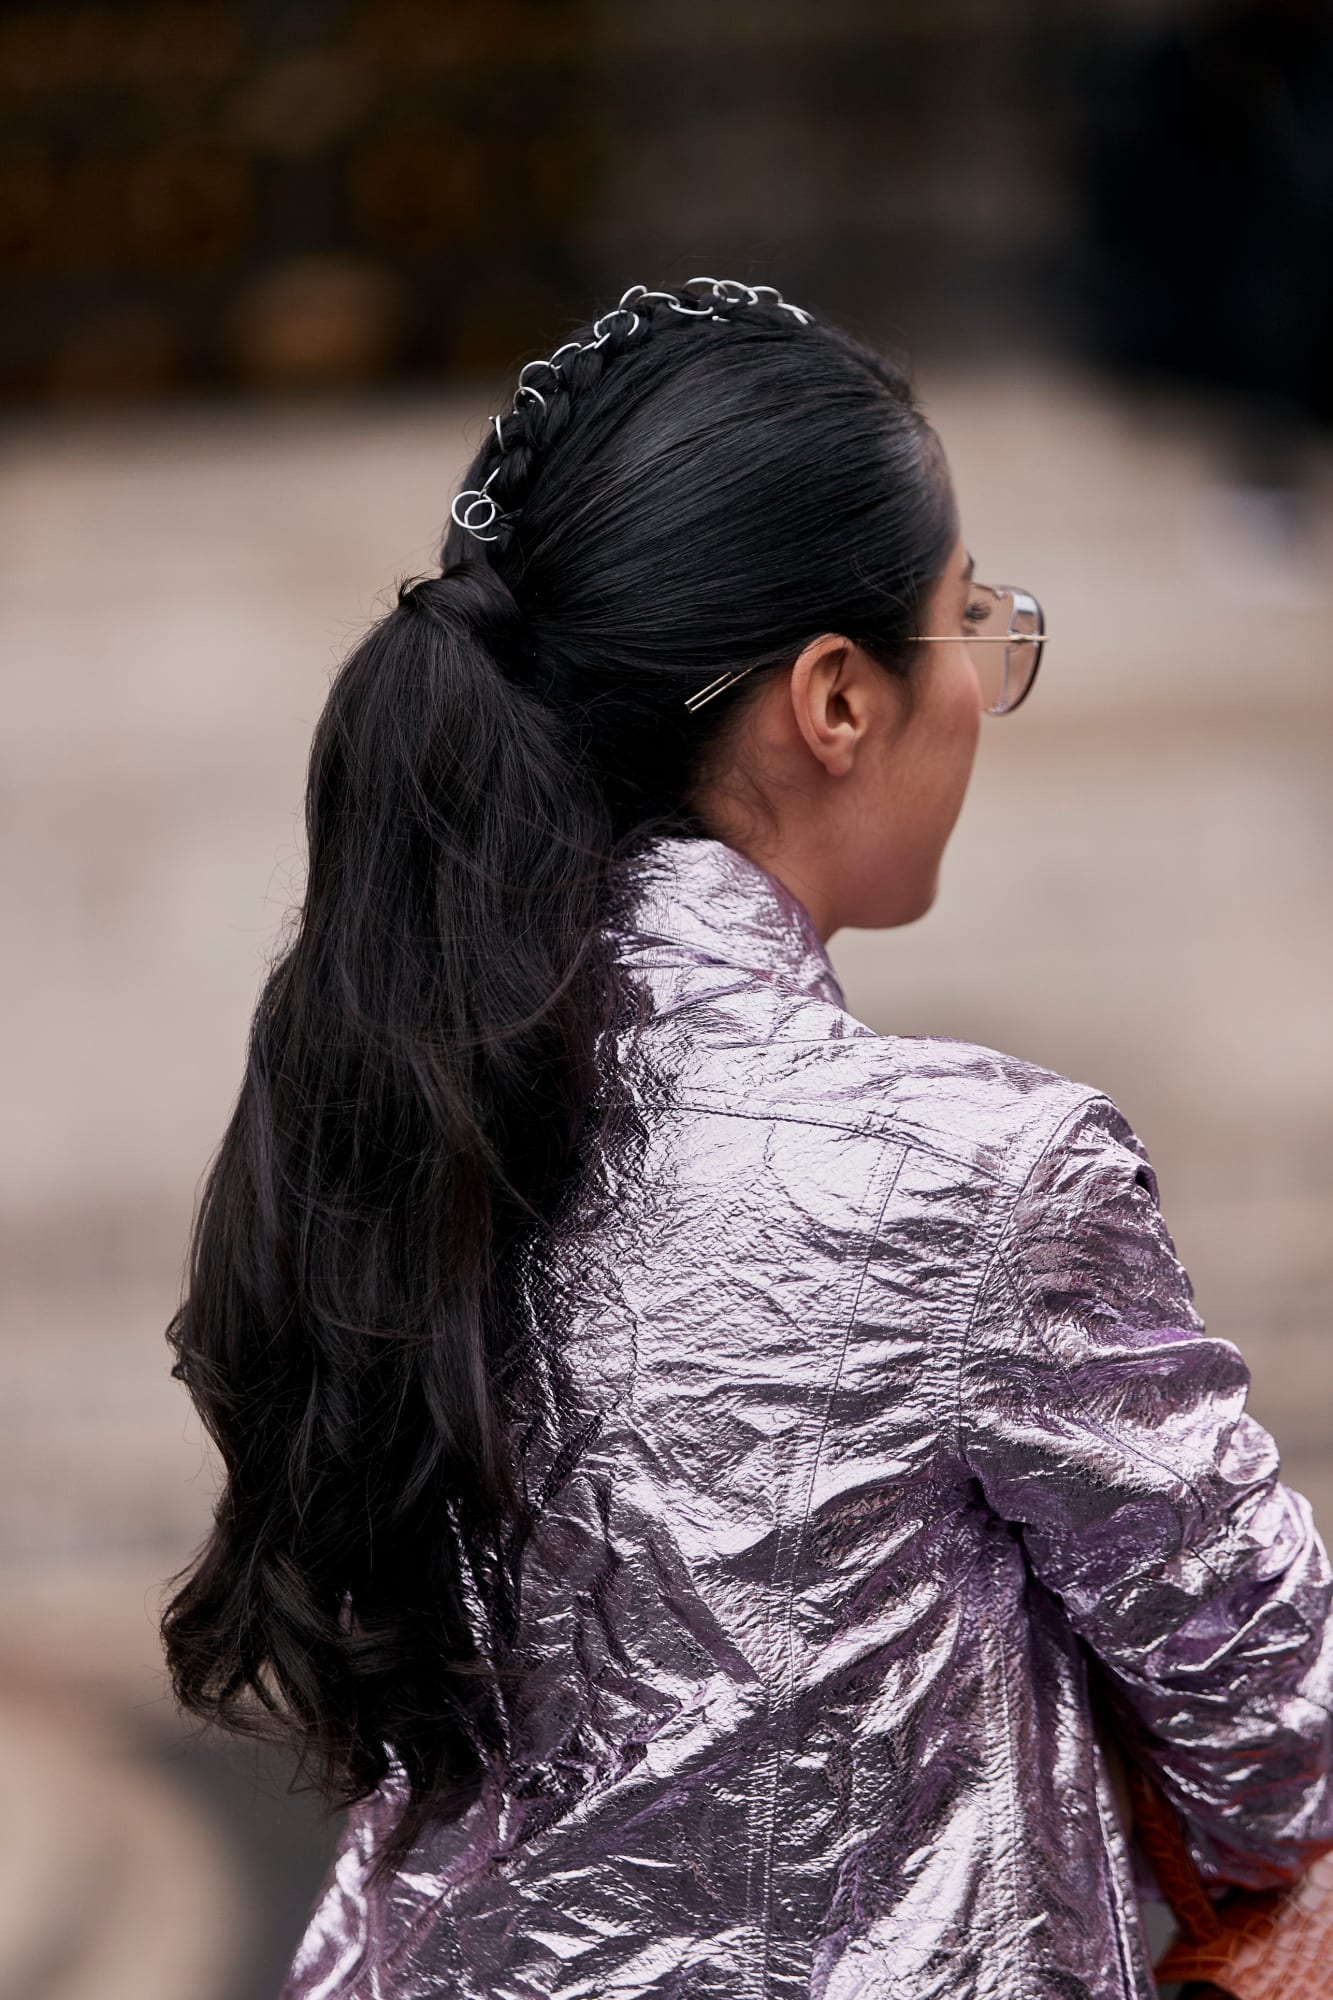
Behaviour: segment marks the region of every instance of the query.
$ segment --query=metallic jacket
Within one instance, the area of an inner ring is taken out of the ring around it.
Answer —
[[[1105,1683],[1121,1729],[1186,1816],[1197,1861],[1211,1879],[1257,1887],[1289,1880],[1333,1839],[1331,1571],[1305,1500],[1280,1482],[1274,1442],[1243,1410],[1249,1376],[1236,1347],[1206,1334],[1162,1217],[1145,1151],[1113,1104],[1088,1087],[976,1045],[879,1035],[852,1017],[809,915],[765,870],[719,841],[658,839],[620,949],[651,1003],[642,1043],[673,1082],[587,1256],[564,1344],[591,1441],[543,1514],[522,1568],[522,1652],[532,1671],[513,1728],[513,1778],[490,1784],[461,1820],[432,1828],[383,1888],[367,1885],[368,1866],[400,1795],[400,1772],[352,1813],[283,1991],[290,2000],[1041,2000],[1153,1994],[1129,1855],[1090,1718],[1090,1673]]]

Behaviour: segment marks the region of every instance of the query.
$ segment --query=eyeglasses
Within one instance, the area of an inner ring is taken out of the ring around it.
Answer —
[[[1043,611],[1034,596],[1017,588],[987,586],[974,581],[969,584],[969,602],[964,617],[963,637],[978,675],[985,712],[996,715],[1011,713],[1029,695],[1038,671],[1046,636]],[[915,643],[937,643],[946,635],[918,635]]]
[[[987,586],[974,581],[969,583],[969,602],[964,616],[965,630],[957,635],[915,635],[912,643],[938,643],[963,639],[978,674],[985,712],[997,715],[1011,713],[1031,691],[1044,649],[1046,634],[1042,608],[1034,596],[1017,588]],[[687,709],[692,712],[754,670],[753,665],[724,675],[684,700]]]

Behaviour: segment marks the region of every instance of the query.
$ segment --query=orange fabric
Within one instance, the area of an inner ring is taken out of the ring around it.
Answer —
[[[1136,1832],[1181,1931],[1155,1968],[1159,1982],[1209,1982],[1232,2000],[1333,2000],[1333,1852],[1322,1856],[1294,1887],[1258,1893],[1236,1892],[1220,1906],[1212,1903],[1188,1851],[1179,1817],[1166,1799],[1136,1768],[1129,1772]]]

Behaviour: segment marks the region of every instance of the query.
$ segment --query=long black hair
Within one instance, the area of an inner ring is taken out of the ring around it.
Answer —
[[[694,800],[750,699],[814,637],[837,631],[900,673],[925,592],[943,570],[956,530],[943,456],[899,369],[832,326],[801,320],[761,293],[702,316],[650,297],[584,334],[490,432],[467,477],[497,502],[488,541],[452,522],[438,574],[407,585],[338,670],[313,739],[306,805],[308,880],[302,908],[261,989],[236,1106],[204,1184],[170,1342],[226,1472],[210,1538],[176,1583],[162,1626],[174,1691],[187,1710],[236,1730],[282,1737],[331,1802],[365,1797],[398,1761],[411,1793],[399,1830],[463,1811],[504,1744],[496,1668],[515,1625],[518,1557],[531,1511],[513,1449],[531,1359],[519,1274],[538,1270],[591,1152],[619,1117],[613,1057],[635,999],[617,969],[613,927],[653,834],[708,835]],[[692,712],[684,698],[738,667],[763,668]]]

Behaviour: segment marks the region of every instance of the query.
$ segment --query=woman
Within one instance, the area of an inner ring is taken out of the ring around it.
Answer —
[[[285,1987],[286,2000],[810,1996],[1120,1996],[1152,1992],[1128,1858],[1090,1715],[1095,1678],[1122,1740],[1179,1809],[1208,1879],[1253,1887],[1290,1881],[1332,1841],[1330,1569],[1304,1500],[1281,1485],[1273,1442],[1242,1410],[1248,1376],[1234,1347],[1206,1336],[1158,1210],[1152,1168],[1124,1118],[1096,1091],[986,1049],[875,1034],[847,1013],[824,944],[842,926],[898,926],[929,909],[986,710],[1013,709],[1030,688],[1040,648],[1036,602],[974,583],[942,451],[895,368],[764,288],[699,280],[673,294],[634,289],[579,340],[525,370],[455,502],[440,575],[410,585],[340,670],[312,746],[305,910],[260,997],[240,1099],[206,1188],[174,1343],[227,1470],[215,1529],[164,1620],[177,1694],[197,1714],[287,1734],[330,1796],[351,1804],[338,1854]]]

